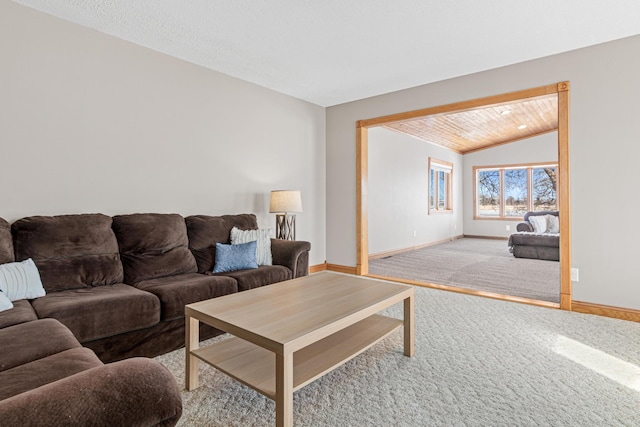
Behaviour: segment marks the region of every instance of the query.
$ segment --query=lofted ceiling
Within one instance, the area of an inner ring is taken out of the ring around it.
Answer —
[[[12,0],[15,2],[166,54],[323,106],[330,106],[559,53],[630,36],[640,34],[640,0],[551,0],[519,1],[507,0],[461,1],[429,0],[299,0],[188,0]]]
[[[520,140],[556,130],[558,126],[558,111],[557,94],[527,99],[516,102],[499,104],[469,110],[433,115],[411,120],[398,122],[384,126],[389,129],[407,134],[428,142],[439,145],[461,154],[465,154],[475,151]]]

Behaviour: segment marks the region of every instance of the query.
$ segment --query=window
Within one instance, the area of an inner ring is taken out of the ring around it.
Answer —
[[[478,202],[477,211],[479,216],[496,217],[500,216],[501,208],[501,175],[499,170],[478,170]]]
[[[528,210],[528,182],[529,182],[527,169],[504,169],[505,195],[505,216],[522,217]]]
[[[451,163],[435,159],[430,157],[429,160],[429,213],[450,213],[453,211],[452,202],[452,182],[453,164]]]
[[[474,167],[474,183],[476,195],[474,219],[521,219],[527,211],[557,210],[557,187],[556,183],[557,163],[482,167]]]

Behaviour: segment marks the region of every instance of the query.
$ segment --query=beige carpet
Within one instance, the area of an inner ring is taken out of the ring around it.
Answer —
[[[372,274],[454,286],[550,302],[559,303],[560,297],[560,262],[517,258],[508,251],[507,241],[503,240],[466,238],[395,255],[385,259],[370,260],[368,271]]]
[[[611,319],[416,287],[416,357],[408,358],[402,354],[402,332],[398,331],[351,361],[294,393],[294,426],[636,426],[640,426],[640,324]],[[272,401],[208,366],[201,366],[200,389],[182,393],[184,412],[179,426],[275,426],[275,406]],[[180,386],[184,385],[184,349],[157,358],[176,376]],[[401,318],[401,304],[388,309],[388,314]]]

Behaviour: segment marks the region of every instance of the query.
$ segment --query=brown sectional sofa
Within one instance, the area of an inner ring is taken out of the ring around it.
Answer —
[[[177,423],[182,413],[180,390],[173,375],[158,362],[147,358],[134,358],[104,365],[90,349],[81,346],[70,330],[54,319],[40,319],[0,329],[0,340],[2,347],[0,354],[0,417],[2,426],[19,426],[172,426]]]
[[[229,243],[231,228],[257,229],[256,216],[249,214],[217,216],[196,215],[184,218],[176,214],[133,214],[110,217],[100,214],[55,216],[37,216],[20,219],[11,225],[0,218],[0,264],[32,258],[36,263],[47,294],[38,299],[14,301],[14,308],[0,313],[0,420],[21,420],[16,424],[79,425],[174,425],[180,417],[182,407],[176,381],[166,369],[155,361],[137,356],[153,357],[184,346],[184,305],[191,303],[269,284],[308,274],[309,242],[272,240],[273,265],[255,269],[213,274],[216,243]],[[206,339],[221,332],[202,324],[199,337]],[[118,422],[118,417],[130,413],[131,421]],[[35,417],[32,404],[40,408]],[[5,342],[15,343],[14,347],[4,347]]]

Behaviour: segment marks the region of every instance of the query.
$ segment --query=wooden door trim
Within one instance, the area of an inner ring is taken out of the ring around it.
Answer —
[[[554,84],[497,95],[449,104],[367,119],[356,121],[356,208],[357,258],[356,271],[358,275],[369,275],[368,256],[368,129],[396,122],[432,115],[463,111],[503,103],[507,103],[545,95],[558,94],[558,197],[560,216],[560,294],[561,298],[560,309],[571,310],[572,295],[571,272],[570,172],[570,113],[570,82],[566,81]]]
[[[560,215],[560,256],[561,296],[560,309],[571,310],[572,298],[571,265],[572,260],[571,243],[570,198],[570,104],[570,82],[560,82],[558,86],[558,177],[558,186],[557,190]]]

